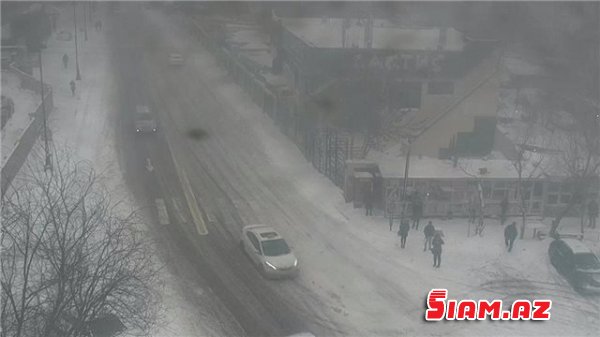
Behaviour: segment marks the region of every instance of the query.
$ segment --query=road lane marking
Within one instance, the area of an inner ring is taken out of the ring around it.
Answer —
[[[201,235],[207,235],[208,231],[201,212],[198,206],[198,202],[197,201],[186,173],[184,169],[179,167],[179,165],[176,160],[173,150],[170,145],[170,141],[166,140],[172,159],[174,165],[183,190],[184,194],[192,219],[197,231]]]
[[[151,172],[155,169],[154,168],[151,162],[150,158],[146,158],[146,168],[148,172]]]
[[[181,206],[180,199],[176,198],[172,198],[173,205],[174,211],[175,214],[178,222],[182,224],[188,223],[187,222],[187,220],[183,213],[183,210]]]
[[[160,198],[156,198],[158,199],[155,199],[155,203],[158,215],[159,223],[162,225],[167,225],[171,222],[169,222],[169,218],[166,206],[164,200]]]

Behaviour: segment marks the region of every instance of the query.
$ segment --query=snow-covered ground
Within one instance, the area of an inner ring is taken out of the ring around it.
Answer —
[[[316,296],[321,306],[307,309],[324,313],[320,318],[338,327],[337,334],[357,336],[428,335],[504,335],[569,336],[595,335],[600,318],[597,300],[578,295],[550,265],[547,256],[548,240],[531,239],[531,233],[523,240],[518,240],[512,253],[505,252],[502,226],[490,219],[483,237],[467,237],[467,225],[464,219],[449,220],[431,219],[436,227],[444,231],[446,241],[441,269],[433,269],[431,253],[423,251],[423,232],[410,231],[407,249],[399,249],[395,229],[390,233],[386,219],[381,216],[365,217],[363,211],[345,203],[339,189],[313,169],[295,145],[281,133],[273,123],[238,86],[225,79],[225,72],[219,69],[211,55],[200,53],[191,58],[205,83],[211,83],[212,91],[224,108],[218,117],[211,117],[207,110],[201,120],[213,120],[214,147],[222,143],[223,151],[213,157],[207,152],[197,151],[206,157],[207,165],[215,165],[214,174],[227,176],[233,189],[251,206],[238,208],[241,217],[249,222],[264,223],[277,227],[292,244],[299,257],[302,270],[298,279],[299,290],[287,285],[271,286],[297,301],[297,306],[309,306],[309,298]],[[553,300],[552,320],[544,323],[521,322],[423,323],[425,297],[430,288],[448,288],[452,298],[501,299],[510,302],[518,298],[549,298]],[[165,33],[173,43],[184,43],[181,31]],[[163,23],[165,32],[175,28]],[[597,242],[591,243],[598,252]],[[225,124],[228,119],[236,121]],[[261,162],[266,157],[268,163]]]
[[[82,80],[76,82],[76,94],[72,95],[69,85],[70,81],[75,79],[75,63],[74,40],[66,41],[57,38],[58,33],[51,36],[43,53],[44,82],[53,88],[54,109],[49,118],[49,128],[54,146],[59,149],[67,148],[76,161],[82,160],[89,161],[97,172],[103,176],[102,182],[115,201],[119,200],[121,208],[127,211],[140,208],[125,185],[122,173],[118,163],[115,146],[116,116],[118,97],[116,91],[116,78],[111,63],[108,36],[112,30],[104,14],[106,9],[101,4],[94,15],[103,19],[103,31],[97,32],[89,26],[88,31],[88,41],[84,41],[84,35],[81,30],[78,35],[78,49],[79,63]],[[217,336],[220,328],[212,328],[210,319],[206,318],[205,309],[197,307],[186,299],[180,281],[170,274],[167,268],[163,268],[161,289],[164,301],[164,318],[154,335],[158,337],[173,336]],[[57,32],[65,31],[72,32],[72,5],[66,4],[56,6],[60,13],[57,25]],[[16,95],[10,95],[15,100],[16,116],[26,105],[15,99]],[[5,79],[3,75],[2,84],[3,95],[8,89],[13,94],[12,79],[5,88]],[[63,68],[62,57],[65,53],[69,56],[69,64],[67,69]],[[36,101],[25,97],[22,101],[31,105]],[[42,151],[41,139],[33,151]],[[39,69],[33,69],[37,79],[39,79]],[[33,160],[35,156],[30,156],[27,160]],[[158,261],[161,265],[166,262]]]
[[[12,99],[14,103],[14,112],[12,116],[8,121],[1,133],[2,155],[1,166],[3,167],[6,161],[10,156],[23,133],[27,128],[33,119],[33,114],[38,107],[41,101],[41,97],[34,92],[21,87],[21,81],[18,76],[10,71],[3,71],[1,75],[2,79],[1,87],[2,95]]]

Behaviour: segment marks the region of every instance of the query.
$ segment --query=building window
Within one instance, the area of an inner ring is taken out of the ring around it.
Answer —
[[[549,205],[568,204],[571,200],[572,193],[571,189],[571,185],[565,183],[551,182],[548,187],[547,202]]]
[[[437,81],[435,82],[428,82],[428,88],[427,93],[431,95],[452,95],[454,92],[454,83],[450,81]]]

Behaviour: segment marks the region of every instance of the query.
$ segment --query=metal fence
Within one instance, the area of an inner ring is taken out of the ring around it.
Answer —
[[[285,96],[281,93],[274,92],[267,87],[266,83],[261,80],[259,75],[252,71],[233,53],[218,43],[208,35],[199,23],[192,21],[192,26],[196,33],[201,37],[200,41],[216,57],[218,64],[226,70],[231,77],[252,99],[266,113],[272,118],[281,131],[294,141],[303,153],[306,159],[310,161],[319,172],[326,176],[336,185],[342,187],[344,183],[345,160],[352,159],[352,154],[358,152],[353,147],[352,139],[348,133],[332,127],[320,128],[316,120],[310,120],[305,117],[307,114],[303,107],[294,100],[295,96]]]

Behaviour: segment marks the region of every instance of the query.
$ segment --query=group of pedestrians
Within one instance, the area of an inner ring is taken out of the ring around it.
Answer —
[[[64,69],[68,69],[69,57],[67,54],[64,54],[62,58]],[[76,84],[74,80],[71,80],[69,83],[70,88],[72,93],[72,96],[75,96],[76,88]]]
[[[397,234],[400,238],[400,246],[403,250],[406,246],[407,240],[410,229],[419,230],[419,225],[420,221],[423,216],[423,202],[417,191],[410,196],[411,218],[407,217],[402,212],[400,224]],[[443,235],[441,231],[436,230],[431,221],[429,221],[423,230],[424,238],[424,252],[428,250],[432,252],[433,256],[433,266],[438,269],[441,264],[442,245],[444,244]],[[511,252],[518,235],[517,224],[513,221],[504,228],[504,240],[507,251]],[[596,228],[596,223],[599,211],[599,207],[596,200],[591,200],[587,206],[587,212],[589,219],[588,228]],[[370,188],[365,194],[364,204],[367,216],[373,216],[373,192]],[[500,203],[500,222],[503,226],[507,219],[509,204],[508,200],[505,196]],[[475,223],[477,216],[477,205],[472,201],[469,205],[469,210],[468,219],[469,223]],[[392,230],[393,221],[390,221],[390,230]]]
[[[69,62],[69,58],[68,54],[64,54],[62,57],[62,61],[64,69],[67,69],[68,67]],[[76,84],[74,80],[69,81],[69,86],[71,90],[72,94],[72,96],[75,96],[76,90]],[[96,31],[99,32],[102,30],[102,22],[99,20],[97,20],[94,25]]]
[[[441,263],[442,246],[444,243],[441,232],[436,230],[432,223],[432,221],[428,221],[428,224],[424,227],[423,231],[425,239],[424,242],[424,253],[428,250],[432,251],[433,257],[433,267],[438,268],[440,267]],[[401,243],[401,247],[403,250],[406,246],[407,237],[411,227],[408,219],[403,217],[400,223],[398,232],[398,236],[400,236]]]

